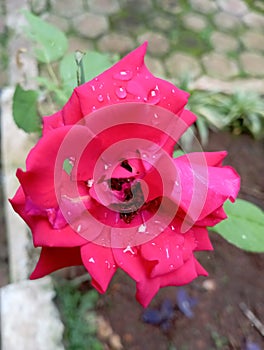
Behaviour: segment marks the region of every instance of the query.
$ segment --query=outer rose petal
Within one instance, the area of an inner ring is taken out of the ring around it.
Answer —
[[[81,255],[84,266],[85,266],[92,278],[92,284],[100,293],[104,293],[107,289],[112,277],[117,269],[113,256],[111,249],[105,247],[90,243],[91,244],[84,245],[81,249]]]
[[[196,260],[193,256],[185,262],[185,264],[175,271],[159,277],[153,278],[146,278],[137,283],[137,292],[136,297],[139,302],[146,308],[150,302],[160,288],[168,286],[179,286],[184,285],[189,283],[199,275],[207,276],[207,273]]]
[[[73,247],[82,245],[88,243],[85,239],[73,231],[71,227],[67,225],[64,229],[53,229],[47,219],[41,216],[36,216],[28,215],[25,209],[25,196],[22,187],[20,186],[13,199],[10,201],[14,209],[24,220],[28,225],[32,231],[34,246],[61,247]]]
[[[240,178],[233,168],[226,166],[222,167],[212,166],[208,166],[208,164],[219,164],[224,155],[223,153],[217,154],[215,156],[209,153],[197,154],[199,153],[193,153],[173,159],[178,173],[178,182],[180,182],[181,189],[179,194],[177,187],[171,198],[177,202],[180,200],[180,206],[194,222],[201,220],[213,213],[220,208],[227,199],[234,201],[238,193],[240,186]],[[191,208],[192,204],[193,212]]]
[[[48,274],[65,267],[82,265],[82,262],[80,254],[80,248],[47,248],[43,247],[41,252],[39,260],[35,268],[30,277],[30,279],[35,279],[43,277]]]
[[[90,114],[93,110],[112,104],[123,102],[144,102],[156,104],[170,110],[176,114],[186,105],[189,94],[177,88],[172,84],[164,80],[154,77],[144,64],[144,57],[146,53],[147,43],[145,43],[130,53],[109,69],[91,81],[76,88],[76,92],[79,97],[82,112],[84,116]],[[152,91],[156,94],[156,98],[153,98]],[[127,76],[122,75],[122,72],[127,72]],[[65,123],[69,123],[69,119],[65,119]]]

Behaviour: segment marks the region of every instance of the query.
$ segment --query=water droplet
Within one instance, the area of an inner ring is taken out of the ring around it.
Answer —
[[[146,232],[146,228],[147,228],[145,224],[141,224],[138,229],[139,234],[140,233],[142,233]]]
[[[104,165],[104,169],[107,170],[111,167],[111,164],[109,163],[105,163]]]
[[[168,248],[165,249],[166,253],[166,258],[169,259],[170,257]]]
[[[174,93],[177,91],[174,89],[172,89],[171,92]]]
[[[174,265],[172,264],[170,264],[169,267],[170,270],[173,270],[174,269]]]
[[[95,263],[95,261],[93,257],[91,257],[88,261],[91,263]]]
[[[90,179],[88,180],[87,181],[87,185],[89,188],[93,186],[94,180],[95,179]]]
[[[246,239],[247,237],[244,233],[242,236],[242,239]]]
[[[179,245],[176,245],[176,248],[179,249]]]
[[[175,181],[175,185],[178,186],[179,186],[179,182],[177,181]]]
[[[69,164],[72,166],[74,166],[76,159],[75,157],[69,157]]]
[[[133,73],[130,71],[128,70],[124,70],[114,74],[113,77],[113,78],[118,80],[127,81],[132,79]]]
[[[111,269],[111,265],[109,261],[107,260],[105,260],[105,264],[106,264],[108,269],[110,270]]]
[[[92,85],[91,86],[92,91],[95,91],[95,87],[96,86]]]
[[[156,246],[156,243],[154,242],[150,243],[154,246]]]
[[[98,82],[99,80],[99,78],[97,76],[94,80]]]
[[[111,101],[111,98],[108,92],[106,96],[108,101]]]
[[[77,233],[80,233],[82,228],[82,226],[80,223],[77,227],[77,231],[76,229]]]
[[[171,226],[171,230],[174,231],[175,231],[175,227],[172,225]]]
[[[127,97],[127,93],[125,89],[126,88],[120,87],[118,87],[115,91],[116,94],[118,98],[123,99]]]
[[[145,100],[145,102],[152,104],[156,104],[160,102],[160,93],[158,88],[156,85],[155,89],[150,90],[148,94],[147,98],[143,99]]]
[[[93,105],[92,110],[95,111],[96,109],[95,105],[94,107]]]
[[[128,245],[123,251],[124,253],[129,252],[133,255],[135,255],[135,253],[131,247],[131,246]]]
[[[154,114],[151,121],[153,125],[157,125],[159,122],[159,117],[157,113],[154,113]]]
[[[98,95],[97,99],[99,102],[103,102],[104,100],[104,98],[102,94]]]

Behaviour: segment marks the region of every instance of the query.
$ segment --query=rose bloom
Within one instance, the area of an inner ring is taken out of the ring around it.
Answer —
[[[21,185],[11,201],[13,208],[25,221],[31,229],[34,245],[42,248],[38,263],[30,278],[37,279],[61,268],[83,264],[91,276],[93,286],[101,293],[105,293],[112,277],[119,267],[136,281],[137,299],[145,308],[161,287],[185,285],[200,275],[208,274],[195,258],[194,251],[212,250],[206,226],[212,226],[226,218],[223,208],[225,200],[235,201],[240,185],[239,175],[230,167],[221,165],[227,152],[200,152],[182,155],[174,159],[173,154],[176,142],[197,117],[185,108],[189,95],[170,83],[152,75],[144,64],[146,42],[96,78],[76,88],[66,105],[58,112],[43,119],[43,135],[27,157],[25,171],[18,169],[17,176]]]

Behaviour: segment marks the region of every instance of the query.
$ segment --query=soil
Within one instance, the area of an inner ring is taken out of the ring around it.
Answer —
[[[264,350],[264,342],[263,338],[241,311],[239,304],[244,303],[264,323],[264,301],[263,297],[264,283],[263,275],[264,265],[264,254],[254,254],[245,252],[228,243],[215,233],[210,233],[211,239],[215,250],[211,252],[199,252],[198,259],[209,273],[209,278],[199,278],[185,288],[188,293],[196,298],[198,302],[194,309],[195,318],[189,319],[185,316],[175,307],[174,320],[168,332],[164,332],[158,326],[142,323],[143,308],[135,301],[135,286],[133,281],[121,272],[116,274],[107,293],[101,297],[99,311],[110,323],[115,333],[119,334],[125,350],[164,350],[175,349],[180,350],[243,349],[243,343],[246,339],[256,343]],[[235,167],[241,176],[242,182],[240,197],[248,200],[264,208],[264,185],[263,181],[264,167],[264,141],[255,141],[247,135],[234,136],[227,133],[211,134],[210,143],[206,148],[211,151],[227,149],[229,153],[226,162]],[[162,302],[166,297],[176,306],[176,287],[168,287],[160,291],[151,303],[150,308],[159,308]],[[206,289],[204,282],[209,279],[213,290]]]
[[[143,323],[142,319],[143,309],[135,300],[135,283],[121,271],[115,275],[107,293],[99,298],[98,313],[103,315],[110,323],[115,333],[119,334],[125,350],[180,350],[243,349],[243,341],[248,338],[259,345],[260,349],[264,349],[264,342],[262,336],[244,315],[239,306],[241,302],[245,303],[248,307],[264,323],[264,302],[263,298],[264,282],[263,276],[264,264],[264,254],[253,254],[242,251],[228,243],[215,233],[211,233],[211,239],[215,250],[211,252],[201,252],[196,256],[209,273],[209,278],[199,278],[192,283],[185,287],[187,292],[199,301],[193,310],[195,315],[192,319],[188,319],[175,307],[174,318],[170,328],[167,332],[162,331],[159,327]],[[207,149],[212,151],[227,149],[229,153],[226,163],[234,166],[241,176],[242,182],[240,197],[248,200],[264,208],[264,186],[263,182],[264,166],[263,160],[264,141],[255,141],[247,135],[234,136],[227,133],[211,134],[210,142]],[[3,219],[1,216],[0,265],[0,286],[7,282],[7,252],[3,228]],[[176,287],[169,287],[161,290],[151,303],[150,307],[159,308],[162,302],[166,297],[176,306]],[[209,280],[211,288],[207,289],[204,282]]]

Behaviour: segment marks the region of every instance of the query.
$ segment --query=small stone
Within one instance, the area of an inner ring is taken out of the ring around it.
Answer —
[[[205,290],[210,291],[214,291],[216,288],[216,284],[214,280],[210,279],[205,279],[207,280],[203,281],[202,286]]]
[[[174,25],[174,21],[166,17],[158,16],[152,20],[152,24],[155,29],[157,29],[165,31],[171,29]]]
[[[89,50],[94,50],[94,45],[92,41],[88,39],[81,38],[76,36],[70,36],[68,39],[69,44],[69,48],[68,51],[70,52],[74,52],[77,50],[84,52],[88,51]]]
[[[188,55],[184,53],[174,53],[166,60],[165,64],[168,71],[171,76],[177,78],[187,75],[191,78],[196,78],[201,72],[201,68],[197,61],[193,57]]]
[[[217,3],[220,9],[236,16],[241,16],[247,13],[248,12],[248,8],[245,2],[241,0],[217,0]]]
[[[217,7],[215,1],[211,0],[190,0],[190,3],[193,9],[197,10],[199,12],[206,13],[204,14],[209,14],[216,11]]]
[[[47,8],[47,0],[32,0],[30,1],[30,5],[32,12],[34,12],[36,14],[40,14],[44,12]]]
[[[239,46],[239,43],[235,38],[223,33],[219,32],[216,32],[212,33],[210,40],[213,47],[214,47],[215,51],[222,52],[227,52],[237,50]]]
[[[249,13],[243,17],[244,22],[251,28],[256,28],[263,29],[264,27],[264,15],[262,15],[258,13],[252,13],[254,12],[250,13]]]
[[[109,344],[113,350],[119,350],[123,349],[123,347],[121,341],[120,336],[116,334],[111,334],[109,340]]]
[[[161,7],[163,10],[169,13],[175,14],[179,14],[182,10],[180,5],[178,1],[178,0],[156,0],[157,6]]]
[[[108,31],[108,22],[105,16],[92,14],[90,13],[86,13],[74,18],[73,23],[74,27],[78,33],[86,37],[91,38],[93,39],[98,37]]]
[[[133,41],[130,36],[128,36],[116,33],[109,33],[111,34],[104,35],[98,42],[98,47],[100,51],[105,52],[118,53],[123,54],[128,52],[134,48],[135,46]]]
[[[225,81],[217,79],[207,76],[202,76],[195,81],[191,85],[191,89],[195,90],[201,90],[223,92],[229,94],[233,94],[233,92],[238,90],[249,91],[253,91],[261,95],[264,95],[264,79],[249,78],[245,79],[233,79],[230,81]]]
[[[263,55],[255,53],[249,53],[245,52],[240,55],[240,59],[243,70],[247,73],[253,76],[264,76],[264,59]]]
[[[259,32],[248,31],[241,38],[244,45],[247,49],[251,49],[255,50],[262,51],[264,50],[264,34],[258,33]]]
[[[69,0],[58,1],[56,0],[50,0],[51,6],[51,12],[56,15],[68,18],[71,18],[84,12],[83,5],[83,1],[81,0],[73,0],[75,1]]]
[[[161,56],[167,53],[169,49],[169,43],[167,39],[163,34],[151,32],[146,32],[138,37],[139,44],[140,43],[144,43],[142,42],[148,41],[148,52],[152,54],[157,56]]]
[[[64,32],[68,32],[70,27],[70,24],[68,20],[62,17],[59,17],[50,13],[46,13],[43,15],[43,19],[44,19]]]
[[[202,58],[202,60],[203,64],[206,71],[209,76],[216,77],[222,79],[227,79],[236,76],[239,72],[239,70],[237,65],[234,60],[229,59],[225,56],[217,53],[211,53],[206,55]]]
[[[152,73],[154,75],[161,78],[164,77],[165,77],[165,70],[160,60],[154,58],[149,56],[150,55],[146,55],[145,60],[146,65],[148,68]]]
[[[236,17],[230,14],[223,12],[218,12],[214,17],[214,22],[219,29],[230,30],[240,26],[241,24],[240,20]]]
[[[88,0],[88,5],[91,13],[110,15],[113,14],[119,11],[120,9],[119,4],[117,0]]]
[[[104,340],[108,340],[109,338],[113,333],[112,327],[110,326],[109,322],[105,320],[102,316],[97,316],[96,322],[97,324],[97,334],[100,339]]]
[[[202,30],[207,27],[207,22],[205,18],[203,16],[196,14],[190,13],[182,17],[183,23],[185,27],[196,32],[198,32]]]

